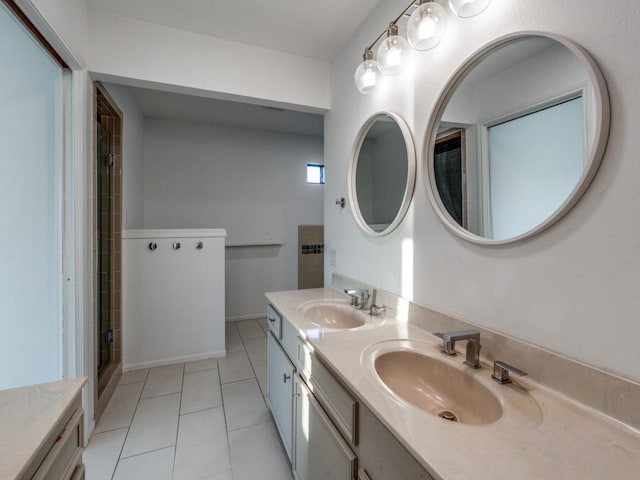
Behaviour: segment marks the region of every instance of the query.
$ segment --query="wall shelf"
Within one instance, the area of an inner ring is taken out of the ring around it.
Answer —
[[[123,230],[122,235],[122,239],[146,239],[169,238],[207,238],[226,237],[226,229],[146,229],[138,230],[132,229],[130,230]]]
[[[280,240],[272,239],[256,239],[252,240],[238,239],[227,239],[225,246],[227,248],[251,247],[258,246],[280,246],[284,244],[284,242]]]

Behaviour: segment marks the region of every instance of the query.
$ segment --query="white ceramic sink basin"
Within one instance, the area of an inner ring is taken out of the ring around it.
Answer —
[[[519,424],[539,424],[541,420],[540,409],[526,390],[515,385],[500,385],[490,380],[490,371],[486,368],[475,370],[463,365],[463,358],[442,356],[437,345],[405,340],[390,340],[369,346],[362,354],[362,362],[369,377],[395,400],[446,420],[468,425],[488,425],[508,417]]]
[[[368,315],[354,308],[344,301],[336,300],[323,300],[303,304],[300,309],[306,318],[314,325],[336,329],[349,329],[361,327],[366,323]]]
[[[478,425],[492,423],[501,418],[503,411],[499,400],[486,387],[462,370],[457,369],[441,360],[414,352],[401,350],[384,353],[375,359],[375,370],[379,378],[390,390],[403,399],[426,412],[463,423]]]

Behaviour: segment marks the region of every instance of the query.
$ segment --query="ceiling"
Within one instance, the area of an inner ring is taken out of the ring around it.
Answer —
[[[326,60],[332,59],[346,42],[380,0],[85,0],[89,7],[107,12],[240,43]]]
[[[323,115],[292,111],[243,103],[193,96],[135,87],[127,87],[132,94],[142,113],[146,117],[193,122],[213,123],[241,128],[249,128],[302,135],[323,136]]]

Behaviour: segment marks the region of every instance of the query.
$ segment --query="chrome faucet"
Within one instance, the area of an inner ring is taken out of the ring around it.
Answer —
[[[351,297],[351,304],[354,308],[362,310],[366,310],[369,306],[370,293],[368,289],[345,289],[344,292]]]
[[[466,351],[466,359],[463,364],[475,369],[480,368],[479,354],[481,349],[480,340],[480,332],[473,330],[462,330],[462,331],[439,333],[433,334],[443,340],[442,352],[448,355],[455,356],[455,341],[467,340]]]

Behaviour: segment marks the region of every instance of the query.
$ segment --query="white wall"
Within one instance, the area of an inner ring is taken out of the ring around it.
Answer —
[[[122,251],[123,257],[123,281],[122,310],[123,346],[122,363],[125,370],[197,360],[208,357],[225,355],[225,307],[224,276],[225,230],[128,230],[123,233]],[[156,243],[157,247],[153,252],[148,247],[150,242]],[[172,246],[177,240],[182,247],[176,251]],[[202,243],[203,248],[197,249],[198,242]]]
[[[323,220],[323,186],[306,184],[306,163],[323,163],[322,138],[285,134],[207,124],[146,118],[145,123],[144,148],[144,228],[226,228],[228,241],[274,239],[283,241],[283,246],[227,248],[226,259],[227,318],[240,318],[265,314],[264,292],[297,288],[297,225],[302,224],[321,224]]]
[[[353,72],[361,58],[361,52],[407,4],[402,0],[383,0],[332,64],[332,109],[325,119],[325,162],[328,173],[325,188],[325,239],[327,251],[336,250],[336,268],[326,263],[327,282],[334,271],[381,286],[439,310],[478,323],[640,380],[640,361],[635,340],[640,336],[638,281],[640,266],[640,218],[635,213],[640,202],[640,165],[637,161],[640,139],[635,133],[640,126],[639,94],[637,87],[640,81],[639,30],[640,4],[616,1],[603,10],[595,0],[535,1],[493,0],[487,12],[470,19],[451,19],[447,36],[435,50],[413,54],[413,63],[403,75],[388,78],[377,93],[366,97],[358,93],[353,84]],[[481,247],[459,239],[442,225],[427,198],[424,182],[424,148],[427,123],[439,93],[458,65],[483,45],[504,34],[525,30],[541,30],[561,34],[584,46],[598,62],[608,83],[612,110],[611,132],[605,157],[593,184],[575,208],[555,226],[538,236],[510,246]],[[414,201],[400,229],[383,238],[368,237],[358,229],[349,209],[336,209],[332,200],[347,193],[347,167],[357,132],[366,119],[377,110],[392,110],[406,119],[414,134],[420,162]]]
[[[62,225],[63,211],[64,117],[63,93],[65,86],[62,69],[36,41],[9,9],[3,3],[0,7],[0,62],[4,69],[0,79],[0,141],[2,145],[0,188],[0,250],[2,254],[0,262],[0,316],[2,328],[0,339],[0,389],[10,388],[62,379],[63,372],[62,332],[63,318],[63,264]]]
[[[120,85],[106,83],[104,85],[123,115],[122,162],[123,200],[122,225],[123,229],[140,229],[143,225],[143,208],[144,204],[143,195],[144,179],[143,175],[144,155],[143,139],[144,125],[144,117],[128,88]]]
[[[158,83],[173,91],[214,95],[218,98],[236,99],[240,98],[248,102],[276,104],[315,112],[327,110],[330,106],[329,77],[329,62],[241,44],[103,12],[91,10],[89,23],[90,43],[90,70],[99,78],[109,79],[114,77],[127,80],[128,84],[147,86]]]

